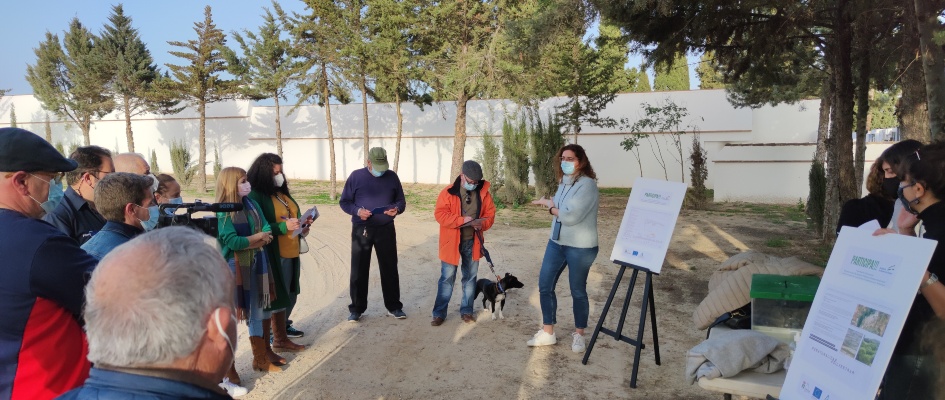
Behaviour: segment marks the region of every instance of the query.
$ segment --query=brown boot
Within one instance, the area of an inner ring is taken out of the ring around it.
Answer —
[[[288,337],[286,331],[286,322],[285,311],[273,313],[271,318],[273,331],[273,337],[272,348],[283,351],[297,352],[305,350],[306,346],[293,343]]]
[[[282,372],[281,368],[272,364],[267,357],[266,350],[268,340],[263,338],[264,337],[251,336],[250,339],[253,356],[253,361],[252,365],[254,370],[266,372]]]
[[[232,383],[239,385],[241,384],[241,380],[235,368],[235,363],[230,366],[225,376]]]
[[[262,319],[263,335],[265,342],[266,356],[270,363],[277,366],[283,366],[287,364],[287,360],[274,352],[273,351],[269,340],[271,331],[270,330],[270,319]]]

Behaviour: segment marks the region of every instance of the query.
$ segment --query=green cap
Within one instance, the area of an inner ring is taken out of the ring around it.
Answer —
[[[368,158],[374,170],[378,172],[384,172],[388,170],[389,166],[387,159],[387,155],[385,149],[381,147],[374,147],[369,150],[369,154]]]

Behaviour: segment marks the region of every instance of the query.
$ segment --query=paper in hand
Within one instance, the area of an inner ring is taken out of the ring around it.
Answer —
[[[299,220],[305,222],[310,216],[314,222],[320,215],[318,211],[316,206],[314,206],[303,214]],[[301,225],[300,227],[292,232],[292,236],[297,236],[301,234],[304,229]]]
[[[459,228],[461,228],[473,226],[483,222],[487,219],[484,218],[478,218],[480,219],[475,219],[468,222],[459,226]]]
[[[875,219],[872,220],[867,222],[859,226],[858,229],[861,229],[866,230],[870,232],[874,232],[879,229],[881,228],[880,223]]]
[[[382,214],[386,212],[387,210],[394,209],[394,207],[390,206],[380,206],[382,207],[377,207],[371,210],[372,215],[373,214]]]

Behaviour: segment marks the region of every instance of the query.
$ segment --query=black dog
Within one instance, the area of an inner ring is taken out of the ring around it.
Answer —
[[[517,278],[509,273],[506,273],[504,278],[500,280],[503,291],[501,291],[494,281],[487,279],[478,279],[474,299],[478,297],[481,292],[484,296],[482,301],[484,312],[486,309],[486,301],[491,302],[492,321],[496,319],[496,303],[500,302],[498,315],[500,319],[504,319],[502,312],[504,308],[506,297],[506,293],[509,289],[518,288],[523,288],[524,286]]]

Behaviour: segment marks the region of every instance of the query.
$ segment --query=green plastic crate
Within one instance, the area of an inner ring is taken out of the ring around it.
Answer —
[[[752,300],[752,329],[769,335],[787,343],[792,343],[795,335],[801,332],[810,310],[811,305],[820,282],[820,278],[815,276],[790,276],[755,274],[752,279],[750,293]]]

